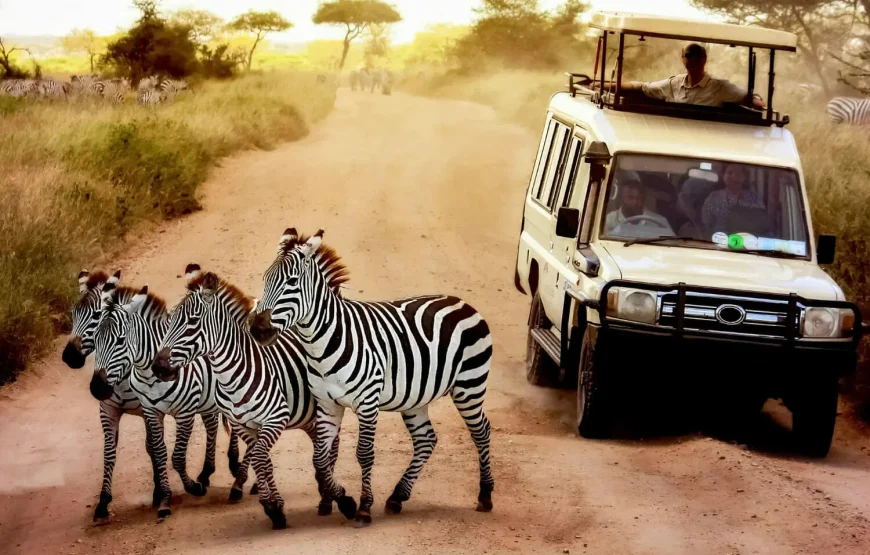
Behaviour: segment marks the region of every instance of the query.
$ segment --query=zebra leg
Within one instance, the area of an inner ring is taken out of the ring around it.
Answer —
[[[402,503],[410,498],[413,486],[426,463],[432,454],[437,443],[437,437],[428,415],[428,406],[402,413],[403,421],[413,441],[414,453],[412,460],[401,479],[395,487],[393,492],[386,502],[386,513],[399,514],[402,509]]]
[[[374,500],[371,488],[371,473],[374,462],[374,444],[376,428],[379,412],[377,391],[374,396],[359,406],[356,412],[359,422],[359,434],[356,455],[362,471],[362,483],[359,508],[355,517],[356,527],[365,527],[372,523],[371,510]]]
[[[483,411],[482,406],[486,388],[485,378],[481,385],[479,380],[469,380],[467,388],[462,382],[457,382],[452,392],[453,401],[468,428],[479,454],[480,480],[480,489],[476,511],[489,512],[493,507],[491,496],[494,486],[490,465],[490,423]]]
[[[172,457],[172,466],[178,474],[183,484],[185,491],[191,495],[199,497],[205,495],[207,489],[201,484],[193,481],[188,475],[186,464],[187,447],[195,421],[195,413],[176,415],[176,439]]]
[[[230,426],[225,417],[221,417],[224,418],[223,422],[225,426],[229,426],[229,435],[228,462],[229,468],[232,476],[235,478],[239,470],[239,456],[240,452],[239,447],[239,434],[235,426]]]
[[[150,452],[155,472],[155,476],[159,481],[161,498],[158,507],[158,517],[163,518],[171,515],[171,491],[166,466],[167,451],[164,440],[164,414],[153,410],[149,410],[144,413],[146,428],[146,440],[150,446]]]
[[[269,456],[269,452],[284,430],[289,419],[289,412],[278,419],[264,423],[261,427],[250,453],[250,463],[256,473],[260,502],[266,514],[272,521],[273,530],[286,528],[286,517],[283,512],[283,500],[275,487],[272,464]]]
[[[94,512],[93,520],[97,522],[109,519],[108,506],[112,499],[112,482],[119,436],[119,422],[123,413],[121,409],[100,402],[100,418],[104,439],[104,470],[99,502]]]
[[[357,511],[357,505],[353,498],[346,495],[346,490],[334,480],[333,469],[337,455],[338,437],[345,409],[339,405],[317,402],[316,435],[313,460],[317,482],[321,485],[330,500],[335,500],[341,513],[349,520],[355,518]],[[336,448],[333,455],[333,448]]]
[[[251,451],[256,440],[256,436],[248,430],[239,428],[233,425],[233,432],[244,440],[246,444],[246,449],[245,454],[240,464],[237,469],[234,482],[231,488],[229,499],[231,503],[239,502],[243,496],[243,488],[248,478],[248,473],[250,465],[249,458]],[[252,495],[255,494],[252,487]]]
[[[332,512],[332,499],[327,493],[321,476],[317,473],[315,464],[315,477],[317,481],[318,491],[321,497],[318,507],[318,516],[329,516]],[[316,433],[316,421],[312,421],[305,425],[302,429],[309,437],[314,445],[316,445],[317,436]],[[329,467],[334,470],[334,465],[337,458],[338,444],[339,435],[336,435],[330,454]],[[313,455],[312,462],[314,464],[316,460]]]
[[[215,471],[216,442],[219,428],[219,413],[213,413],[211,414],[201,414],[200,417],[206,429],[206,451],[205,458],[202,470],[197,478],[197,482],[202,485],[205,490],[210,484],[210,477]]]

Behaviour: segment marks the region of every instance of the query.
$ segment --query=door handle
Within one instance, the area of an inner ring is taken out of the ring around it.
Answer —
[[[550,240],[549,245],[550,252],[552,252],[554,248],[554,242]]]

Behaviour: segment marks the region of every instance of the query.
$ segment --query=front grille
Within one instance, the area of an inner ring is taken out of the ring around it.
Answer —
[[[787,337],[788,301],[738,297],[693,292],[687,291],[683,326],[684,330],[775,338],[783,338]],[[673,292],[662,294],[660,303],[659,326],[677,328],[676,309],[679,294]],[[735,315],[740,313],[740,308],[746,315],[739,323],[727,324],[717,318],[717,310],[726,306],[739,307],[739,309],[723,309],[722,315],[733,321]],[[798,323],[799,311],[796,311],[795,327]]]

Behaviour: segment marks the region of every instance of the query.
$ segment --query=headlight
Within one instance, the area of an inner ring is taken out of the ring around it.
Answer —
[[[614,287],[608,291],[607,308],[607,316],[642,323],[655,324],[657,313],[657,297],[655,292]]]
[[[804,316],[801,336],[808,338],[842,338],[851,337],[855,319],[853,311],[849,309],[841,309],[818,307],[811,307],[806,309]]]

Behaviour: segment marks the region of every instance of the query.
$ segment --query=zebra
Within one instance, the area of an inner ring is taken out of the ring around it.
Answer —
[[[116,105],[124,103],[126,92],[130,90],[130,84],[128,79],[124,78],[118,79],[111,79],[107,81],[99,81],[99,86],[100,95],[111,103]]]
[[[97,76],[72,76],[70,82],[71,92],[75,95],[89,97],[101,96],[102,94],[103,86],[101,85]]]
[[[159,380],[177,380],[178,368],[206,356],[217,379],[216,399],[221,411],[234,422],[249,445],[250,461],[256,472],[260,502],[274,529],[284,529],[286,525],[282,499],[276,487],[269,451],[285,429],[300,428],[315,442],[315,403],[306,382],[305,359],[297,338],[290,334],[283,334],[272,348],[261,348],[249,334],[246,320],[252,309],[252,302],[239,289],[210,272],[203,274],[199,266],[191,262],[185,270],[188,293],[173,311],[170,324],[152,369]],[[322,516],[331,514],[333,497],[346,518],[353,519],[357,506],[351,497],[329,495],[322,485],[320,472],[316,474],[321,499],[317,513]],[[323,464],[331,471],[337,457],[338,437],[333,442],[334,455]]]
[[[177,94],[184,91],[192,91],[189,86],[185,81],[181,80],[166,79],[159,83],[159,87],[166,97],[173,98]]]
[[[182,482],[186,492],[194,496],[204,496],[215,468],[215,450],[220,416],[215,400],[215,380],[206,360],[200,360],[183,369],[177,382],[166,384],[156,380],[151,371],[151,364],[157,352],[157,346],[169,324],[169,316],[164,300],[148,292],[147,284],[127,303],[117,301],[115,283],[107,283],[102,290],[102,307],[95,338],[95,373],[110,388],[121,382],[128,383],[140,402],[146,425],[148,451],[153,461],[155,479],[159,480],[161,491],[158,512],[159,517],[170,516],[171,492],[166,471],[166,447],[164,441],[163,419],[166,414],[173,416],[176,421],[176,437],[172,463]],[[195,482],[188,476],[186,465],[187,446],[193,427],[196,413],[200,415],[207,431],[206,454],[203,468]],[[244,462],[234,473],[236,480],[232,487],[231,502],[241,498],[241,489],[247,477],[247,452]]]
[[[457,297],[439,295],[415,297],[387,302],[361,302],[344,299],[333,287],[347,278],[345,267],[333,249],[322,244],[323,229],[309,239],[288,228],[281,239],[277,258],[264,274],[265,292],[251,319],[251,334],[262,345],[271,344],[281,331],[296,329],[306,353],[309,385],[317,401],[317,437],[315,459],[329,492],[336,496],[344,492],[324,464],[330,455],[330,444],[339,431],[345,409],[349,408],[357,414],[360,426],[357,458],[362,470],[362,490],[356,521],[358,526],[370,525],[373,499],[370,481],[374,457],[375,432],[379,411],[400,412],[414,445],[414,457],[385,504],[387,513],[399,513],[421,471],[436,446],[436,436],[427,412],[431,402],[449,394],[469,429],[479,455],[480,486],[477,511],[490,512],[494,485],[490,467],[490,424],[482,409],[493,346],[488,325],[477,311]],[[312,257],[328,259],[328,264],[312,264]]]
[[[31,93],[38,92],[39,88],[39,84],[38,81],[30,79],[9,79],[11,80],[0,81],[0,92],[17,98],[24,97]]]
[[[52,79],[47,79],[38,81],[38,91],[41,96],[51,98],[65,98],[69,93],[71,89],[69,83]]]
[[[165,94],[153,89],[140,89],[137,94],[137,103],[144,106],[153,107],[162,104],[167,98]]]
[[[93,397],[100,401],[99,406],[100,419],[104,440],[103,462],[104,470],[99,502],[95,509],[93,519],[98,522],[108,520],[108,506],[112,499],[112,481],[118,444],[120,419],[125,414],[142,415],[142,408],[139,399],[127,380],[110,388],[102,378],[95,373],[90,384],[90,390]],[[71,309],[72,330],[67,344],[62,354],[62,359],[71,369],[79,369],[84,366],[86,359],[95,348],[94,339],[101,311],[101,293],[107,283],[116,284],[121,276],[119,272],[110,277],[102,272],[91,273],[85,269],[78,274],[79,298]],[[239,454],[237,437],[232,433],[228,455],[231,472],[235,475],[239,465],[238,460]],[[116,287],[116,301],[125,304],[131,301],[136,293],[135,289],[124,287]],[[155,481],[153,500],[156,508],[160,498],[159,482]]]
[[[349,74],[349,78],[350,86],[352,91],[356,91],[360,84],[360,73],[356,70],[352,70]]]
[[[870,124],[870,98],[839,97],[835,97],[827,103],[827,113],[832,124],[838,124],[845,123],[859,125],[866,125]]]

